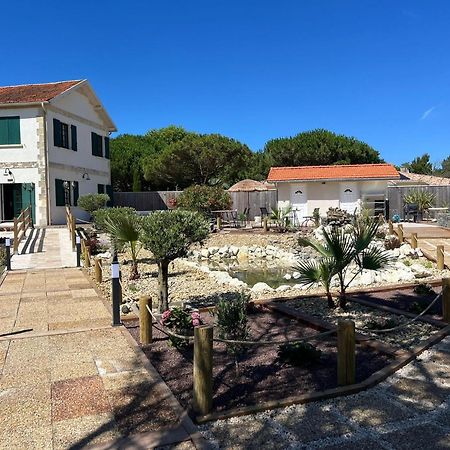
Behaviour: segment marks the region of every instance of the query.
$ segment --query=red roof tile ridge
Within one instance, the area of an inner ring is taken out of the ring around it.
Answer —
[[[65,80],[52,82],[38,83],[26,83],[22,84],[8,85],[0,86],[0,88],[12,88],[16,87],[35,86],[39,86],[50,85],[76,82],[79,83],[86,80],[82,79],[75,79],[73,80]]]
[[[328,165],[314,165],[292,166],[272,166],[271,169],[272,170],[297,169],[302,168],[323,168],[328,167],[332,168],[347,167],[359,167],[366,166],[364,167],[377,166],[393,166],[393,164],[389,163],[363,163],[361,164],[350,164]]]

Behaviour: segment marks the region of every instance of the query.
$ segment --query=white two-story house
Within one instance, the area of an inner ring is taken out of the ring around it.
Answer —
[[[112,198],[109,152],[109,135],[117,129],[87,80],[62,81],[61,82],[0,87],[0,222],[10,221],[24,208],[31,205],[35,224],[39,226],[65,223],[65,204],[71,205],[77,217],[86,219],[86,213],[76,207],[79,196],[91,193],[107,192]]]

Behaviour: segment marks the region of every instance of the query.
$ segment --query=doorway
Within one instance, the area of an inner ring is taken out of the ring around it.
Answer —
[[[33,224],[35,221],[35,192],[34,183],[23,183],[21,184],[14,183],[10,184],[5,184],[1,185],[3,190],[2,194],[3,202],[3,221],[11,221],[20,214],[21,210],[31,205],[32,209],[32,214]]]

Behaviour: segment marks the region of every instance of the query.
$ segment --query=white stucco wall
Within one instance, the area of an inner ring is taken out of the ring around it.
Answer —
[[[348,188],[352,189],[355,193],[358,200],[364,201],[366,196],[370,196],[371,200],[375,196],[380,199],[384,199],[388,183],[388,181],[378,180],[369,180],[365,181],[317,181],[306,183],[307,207],[307,214],[311,216],[315,208],[319,208],[321,216],[325,216],[327,211],[331,207],[341,207],[342,193]],[[291,205],[291,193],[293,185],[297,186],[300,183],[288,182],[277,183],[278,197],[278,207],[285,207]]]

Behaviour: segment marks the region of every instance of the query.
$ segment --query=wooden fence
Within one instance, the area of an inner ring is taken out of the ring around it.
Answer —
[[[138,211],[151,211],[168,209],[168,203],[170,199],[175,199],[180,195],[182,191],[150,191],[146,192],[114,192],[113,197],[115,206],[125,206],[134,208]],[[255,216],[261,216],[260,208],[264,207],[270,212],[277,204],[277,191],[271,190],[272,191],[250,192],[229,192],[232,199],[232,208],[241,213],[247,208],[249,209],[248,220],[254,220]]]
[[[425,191],[433,193],[435,197],[434,207],[450,207],[450,186],[389,186],[387,192],[387,196],[389,203],[390,218],[395,214],[399,214],[401,218],[404,218],[404,196],[409,192],[415,190]]]
[[[32,210],[31,205],[21,211],[18,217],[14,217],[14,222],[13,229],[14,233],[13,242],[13,248],[14,254],[18,254],[19,243],[26,234],[27,228],[33,227]]]
[[[66,222],[70,235],[72,246],[72,250],[75,251],[76,247],[76,219],[71,210],[69,206],[66,206]]]

